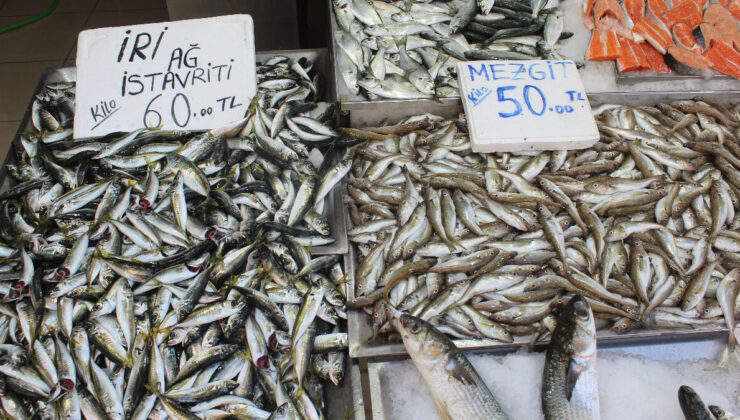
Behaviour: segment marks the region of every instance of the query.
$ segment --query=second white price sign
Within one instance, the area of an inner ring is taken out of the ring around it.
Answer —
[[[598,140],[599,134],[575,64],[571,61],[543,60],[526,61],[488,61],[462,62],[458,64],[458,76],[474,152],[505,152],[535,150],[579,149],[591,146]]]

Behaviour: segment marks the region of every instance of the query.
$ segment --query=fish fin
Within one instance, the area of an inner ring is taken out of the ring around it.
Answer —
[[[458,240],[454,238],[450,238],[450,242],[456,247],[462,248],[463,250],[467,251],[468,249]]]
[[[357,411],[357,409],[353,409],[352,407],[347,407],[343,417],[343,420],[350,420],[354,418],[355,414]]]
[[[161,399],[162,398],[164,397],[154,384],[150,383],[144,383],[143,385],[147,391],[148,391],[154,395]]]
[[[566,398],[570,401],[576,384],[580,374],[580,370],[577,366],[577,362],[573,359],[570,359],[567,371],[566,380]]]
[[[453,420],[444,402],[435,399],[435,404],[439,415],[442,420]],[[740,401],[740,397],[738,397],[739,399]]]
[[[54,402],[58,400],[63,397],[65,393],[63,391],[60,385],[59,384],[55,384],[55,385],[50,393],[49,397],[47,401],[50,402]]]
[[[717,366],[718,368],[722,368],[726,367],[727,361],[729,354],[729,347],[725,347],[718,358]]]
[[[460,362],[459,358],[452,354],[448,356],[448,359],[445,368],[449,375],[464,384],[468,385],[475,384],[475,379],[469,370],[464,368]]]
[[[454,244],[449,240],[444,240],[443,238],[443,243],[444,241],[450,251],[453,252],[457,249],[456,248]]]
[[[165,339],[169,336],[172,331],[173,330],[177,328],[176,326],[168,327],[163,327],[160,325],[156,327],[152,333],[152,337],[155,337],[156,335],[163,334]]]

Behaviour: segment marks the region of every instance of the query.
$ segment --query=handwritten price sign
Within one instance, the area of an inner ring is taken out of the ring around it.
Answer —
[[[78,39],[76,112],[74,126],[74,138],[97,137],[114,132],[124,132],[145,127],[169,130],[208,130],[242,118],[256,89],[253,23],[250,15],[233,15],[210,18],[90,30],[81,32]]]
[[[543,60],[526,61],[488,61],[462,62],[458,64],[458,76],[474,152],[575,149],[590,147],[598,140],[599,134],[575,64],[571,61]]]

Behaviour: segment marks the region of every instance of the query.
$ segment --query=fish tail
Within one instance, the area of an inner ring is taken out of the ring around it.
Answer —
[[[443,238],[443,240],[447,246],[450,251],[453,252],[456,250],[456,247],[454,243],[450,240],[449,239],[445,240]]]

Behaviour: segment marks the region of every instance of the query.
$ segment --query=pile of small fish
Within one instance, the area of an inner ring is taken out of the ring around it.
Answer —
[[[352,227],[349,232],[359,262],[354,274],[354,298],[347,305],[363,308],[370,316],[375,338],[396,339],[387,318],[387,306],[419,316],[453,338],[486,338],[508,343],[530,333],[533,340],[550,336],[555,324],[552,309],[573,293],[583,294],[595,312],[597,328],[623,333],[640,328],[728,328],[733,331],[740,307],[737,290],[740,283],[740,199],[739,104],[729,109],[707,97],[648,106],[601,105],[594,110],[602,139],[588,150],[482,154],[472,153],[464,115],[452,121],[426,114],[409,118],[399,125],[365,130],[367,142],[354,148],[354,166],[346,181]],[[734,347],[734,335],[730,334],[729,347]]]
[[[362,93],[371,100],[381,98],[402,99],[459,96],[456,75],[456,64],[461,61],[490,60],[563,59],[556,50],[557,42],[573,35],[563,31],[564,18],[562,12],[558,10],[559,0],[498,0],[494,0],[411,1],[332,0],[335,21],[339,29],[334,35],[338,70],[350,92],[355,95]]]
[[[330,140],[335,134],[319,115],[327,110],[310,101],[318,91],[309,75],[311,63],[276,57],[259,66],[260,91],[243,120],[202,134],[146,130],[83,141],[57,135],[71,126],[75,86],[68,84],[49,85],[33,105],[32,122],[40,132],[26,132],[12,151],[17,162],[8,171],[19,182],[1,195],[0,250],[3,263],[0,273],[0,402],[6,418],[91,419],[201,418],[324,419],[324,381],[342,381],[346,348],[344,275],[339,255],[312,257],[311,248],[333,242],[323,208],[327,196],[352,165],[346,160],[331,167],[329,158],[318,171],[308,160],[308,142]]]

